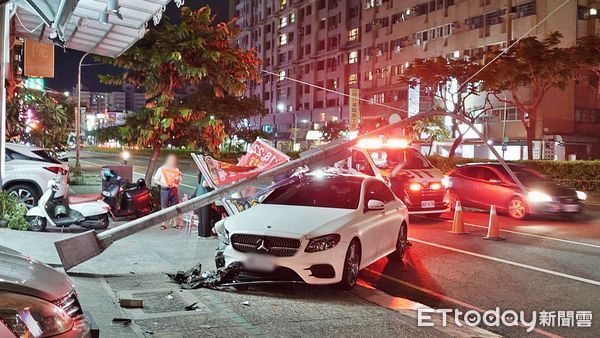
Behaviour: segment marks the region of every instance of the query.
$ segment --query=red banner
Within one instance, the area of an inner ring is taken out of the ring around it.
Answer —
[[[263,140],[257,139],[251,146],[248,151],[239,161],[237,165],[219,161],[207,156],[198,156],[194,158],[200,169],[210,185],[214,188],[220,187],[234,182],[244,178],[255,176],[264,171],[279,165],[291,159],[289,157]]]

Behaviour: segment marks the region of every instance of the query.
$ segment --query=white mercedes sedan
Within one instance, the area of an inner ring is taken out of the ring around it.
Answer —
[[[320,175],[306,175],[289,179],[288,183],[280,186],[270,193],[263,202],[222,221],[215,227],[226,245],[223,251],[225,267],[235,262],[243,266],[242,273],[245,281],[286,281],[305,282],[309,284],[336,284],[345,290],[355,286],[359,270],[386,256],[401,260],[407,248],[408,213],[406,207],[381,180],[374,177],[324,174]]]

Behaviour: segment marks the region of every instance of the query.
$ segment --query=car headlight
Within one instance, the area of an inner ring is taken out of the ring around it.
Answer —
[[[530,191],[528,194],[528,200],[532,201],[533,202],[551,202],[553,198],[549,195],[545,193],[538,191]]]
[[[7,293],[0,293],[0,321],[18,337],[48,337],[58,335],[68,331],[73,327],[73,320],[63,309],[51,303],[38,298],[19,294]]]
[[[577,198],[580,200],[586,200],[587,198],[587,194],[585,192],[581,191],[576,191]]]
[[[322,236],[310,239],[308,244],[304,252],[317,252],[324,251],[330,249],[334,247],[339,243],[341,236],[338,234],[332,234],[328,235]]]

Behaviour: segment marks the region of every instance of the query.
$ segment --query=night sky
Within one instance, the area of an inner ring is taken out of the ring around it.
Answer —
[[[55,77],[51,79],[47,78],[45,84],[47,88],[59,91],[70,91],[75,87],[77,79],[77,66],[80,58],[85,53],[68,49],[64,50],[60,47],[56,47],[55,52]],[[94,91],[117,91],[121,88],[107,86],[99,83],[97,75],[100,74],[119,72],[112,67],[103,65],[97,66],[82,67],[82,88]],[[225,0],[186,0],[184,6],[196,9],[207,4],[211,7],[212,11],[217,17],[217,21],[224,21],[229,19],[228,6],[229,1]],[[172,1],[163,15],[163,21],[166,16],[175,19],[179,17],[179,10]],[[83,64],[91,64],[95,63],[92,56],[87,56]],[[150,19],[149,26],[153,25]]]

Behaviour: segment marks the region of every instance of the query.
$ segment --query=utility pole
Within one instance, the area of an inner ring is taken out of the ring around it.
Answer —
[[[75,143],[76,151],[75,174],[78,175],[81,173],[80,156],[80,147],[81,125],[81,75],[82,63],[84,59],[90,52],[86,52],[81,58],[78,65],[77,82],[77,108],[75,114]]]
[[[12,3],[8,2],[0,5],[0,82],[1,80],[0,88],[0,191],[2,190],[5,167],[5,142],[6,126],[7,104],[7,96],[6,81],[8,73],[10,53],[9,49],[10,21],[10,11],[9,9]]]

